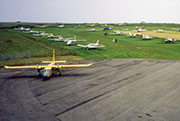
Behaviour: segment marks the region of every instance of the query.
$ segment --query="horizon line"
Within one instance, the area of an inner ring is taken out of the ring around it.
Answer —
[[[38,21],[40,22],[36,21],[0,21],[0,23],[45,23],[49,24],[47,23],[54,24],[180,24],[180,23],[174,22],[144,22],[146,21],[138,22],[44,22],[40,21],[42,22]]]

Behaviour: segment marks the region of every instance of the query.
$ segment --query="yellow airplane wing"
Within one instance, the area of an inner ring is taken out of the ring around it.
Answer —
[[[80,64],[78,65],[59,65],[59,68],[60,67],[64,68],[65,67],[87,67],[93,65],[91,64]],[[58,65],[55,65],[56,69],[57,67],[58,69]]]
[[[47,66],[3,66],[7,69],[19,69],[32,68],[45,68]]]
[[[66,63],[66,61],[54,61],[56,63]],[[42,63],[52,63],[53,61],[42,61]]]

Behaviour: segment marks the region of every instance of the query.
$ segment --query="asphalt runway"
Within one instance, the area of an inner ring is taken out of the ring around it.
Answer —
[[[112,60],[93,61],[94,65],[89,67],[81,68],[74,68],[64,69],[62,72],[62,76],[58,77],[52,77],[51,79],[44,81],[36,76],[36,72],[30,69],[22,70],[12,70],[0,69],[0,120],[3,121],[180,121],[180,61],[156,60],[126,59],[114,59]],[[87,64],[91,62],[83,62]]]

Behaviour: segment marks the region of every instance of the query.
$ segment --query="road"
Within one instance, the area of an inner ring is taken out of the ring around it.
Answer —
[[[41,78],[36,77],[36,72],[28,69],[24,70],[10,70],[0,69],[0,120],[3,121],[179,121],[180,119],[180,61],[158,60],[128,59],[113,59],[109,60],[94,61],[93,66],[82,68],[74,68],[64,69],[62,72],[62,76],[58,77],[53,77],[45,81]],[[88,61],[83,63],[89,63]]]

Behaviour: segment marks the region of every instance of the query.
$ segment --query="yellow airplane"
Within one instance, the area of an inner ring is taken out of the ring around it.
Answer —
[[[22,69],[29,68],[33,68],[37,70],[39,76],[41,76],[42,75],[45,79],[50,77],[54,74],[59,75],[61,75],[61,72],[60,72],[62,68],[67,67],[87,67],[93,65],[91,64],[87,64],[71,65],[56,65],[56,63],[64,63],[67,61],[55,61],[55,50],[53,50],[53,56],[52,61],[44,61],[41,63],[50,63],[47,65],[42,65],[40,66],[36,65],[32,66],[3,66],[7,69]]]

